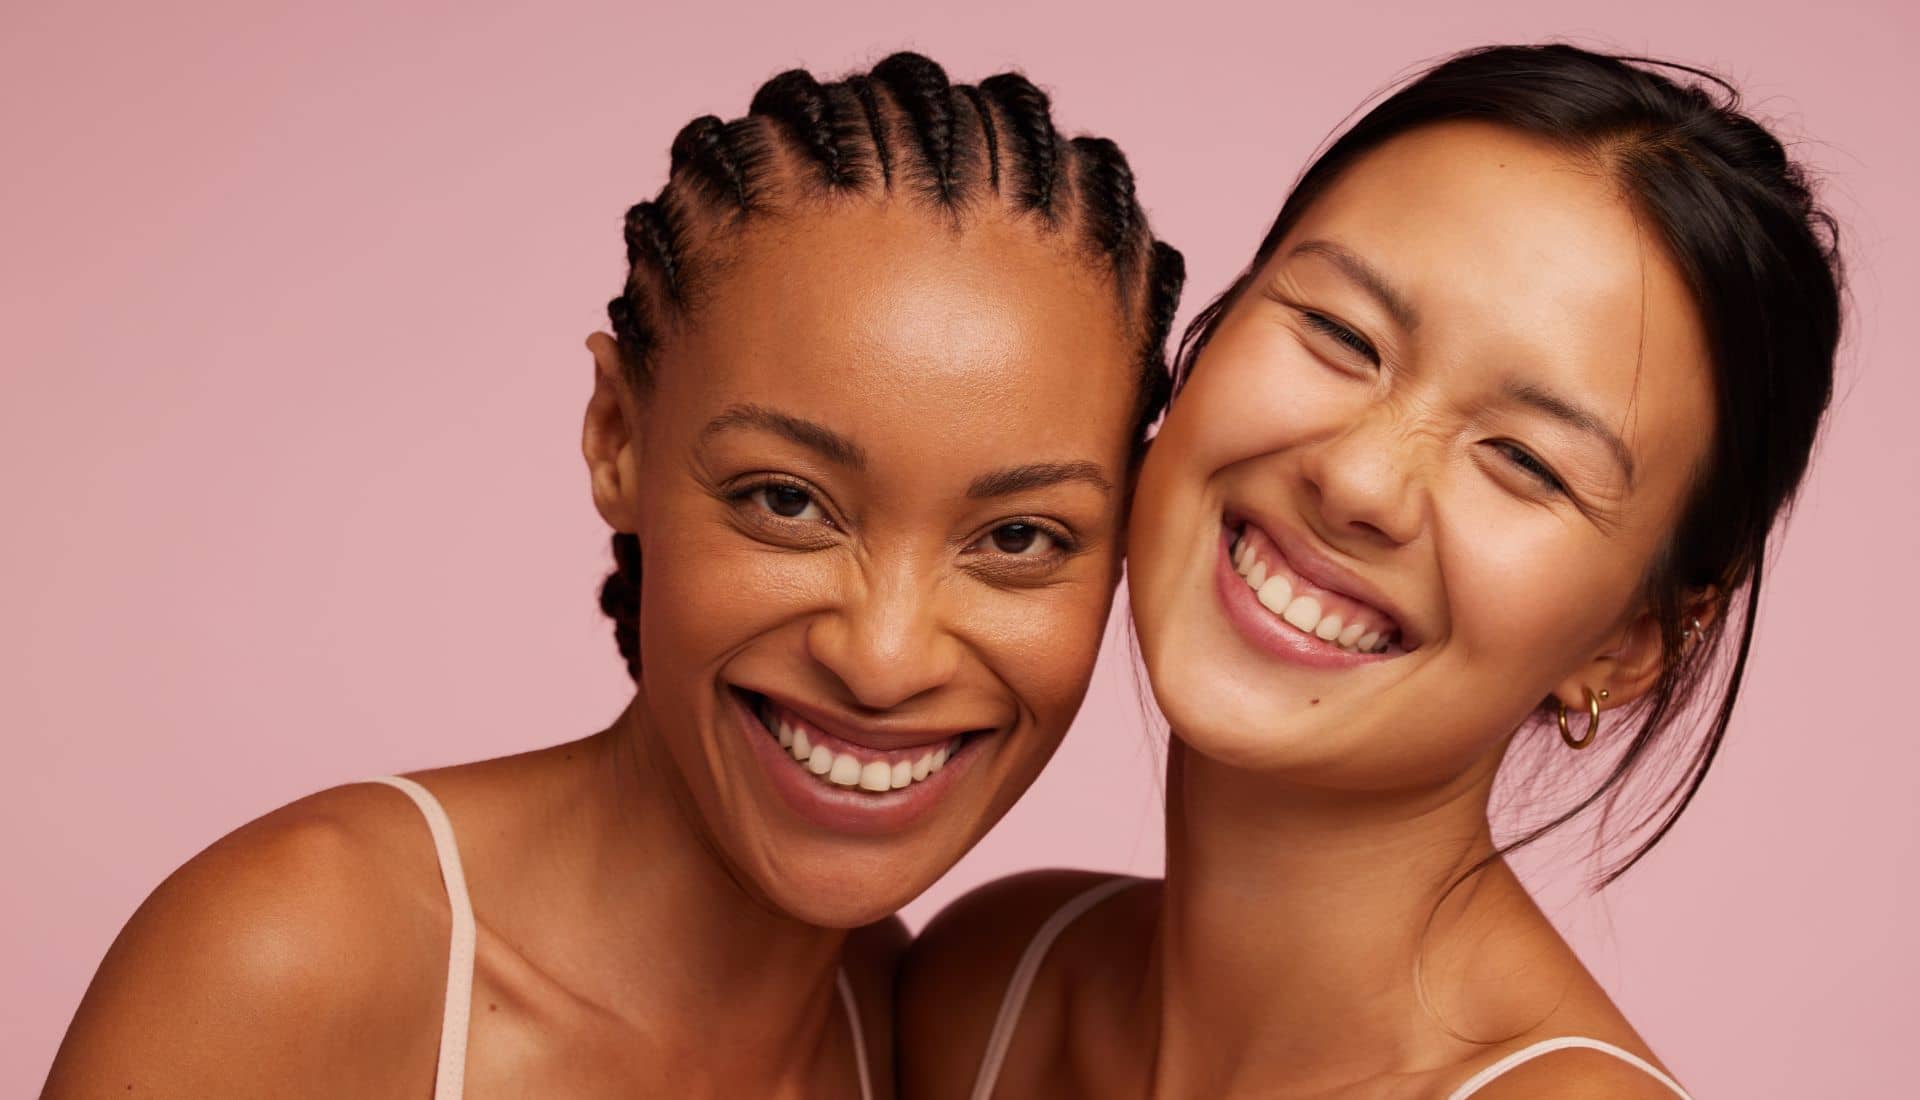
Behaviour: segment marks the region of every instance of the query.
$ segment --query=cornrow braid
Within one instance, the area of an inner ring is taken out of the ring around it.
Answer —
[[[922,176],[922,189],[944,206],[952,206],[954,198],[955,125],[952,88],[944,70],[929,59],[913,53],[896,53],[873,68],[873,78],[887,89],[896,104],[907,114],[921,154],[916,174]]]
[[[1180,253],[1152,236],[1125,157],[1113,142],[1088,136],[1067,141],[1054,126],[1048,96],[1024,76],[1004,72],[972,85],[952,85],[942,67],[918,54],[898,53],[866,72],[824,84],[802,69],[783,71],[758,88],[746,116],[728,121],[709,115],[694,119],[673,139],[669,180],[658,194],[629,208],[623,225],[628,269],[625,287],[608,305],[608,317],[630,383],[641,393],[650,388],[662,349],[699,308],[703,281],[712,276],[732,235],[761,220],[794,215],[793,197],[808,193],[891,202],[898,184],[957,219],[976,206],[998,203],[1014,215],[1036,215],[1042,231],[1068,233],[1110,273],[1122,314],[1137,337],[1134,422],[1136,457],[1171,388],[1165,347],[1185,275]],[[615,638],[632,676],[640,676],[641,547],[636,536],[624,532],[613,536],[614,570],[601,587],[600,608],[615,621]]]
[[[883,184],[890,189],[892,182],[892,155],[881,110],[872,80],[862,74],[847,78],[845,82],[849,90],[856,96],[866,120],[868,132],[881,173]]]
[[[1025,77],[1015,72],[987,77],[979,83],[980,92],[995,105],[1008,124],[1008,144],[1014,161],[1021,166],[1023,180],[1018,193],[1020,202],[1028,209],[1051,216],[1055,189],[1057,184],[1060,137],[1052,122],[1049,97]]]
[[[838,188],[850,182],[847,159],[840,149],[839,136],[834,123],[835,104],[811,72],[794,68],[772,78],[758,90],[749,108],[750,114],[767,116],[784,125],[821,168],[829,185]]]
[[[989,185],[997,194],[1000,187],[1000,159],[996,126],[992,111],[980,90],[976,86],[964,85],[955,90],[966,97],[973,108],[980,127],[988,163]]]

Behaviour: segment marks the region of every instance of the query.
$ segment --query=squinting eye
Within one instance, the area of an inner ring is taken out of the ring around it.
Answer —
[[[783,518],[800,520],[823,519],[824,513],[807,492],[794,486],[783,484],[770,484],[751,490],[750,497],[768,511]]]
[[[1564,483],[1543,463],[1532,454],[1514,444],[1502,441],[1496,443],[1495,447],[1515,466],[1519,468],[1549,491],[1562,495],[1567,491]]]
[[[994,529],[987,537],[996,551],[1011,556],[1037,556],[1053,549],[1057,541],[1053,535],[1034,525],[1023,523],[1009,523]]]
[[[1319,313],[1303,309],[1301,316],[1308,327],[1342,345],[1347,349],[1377,366],[1380,362],[1379,354],[1371,344],[1348,327]]]

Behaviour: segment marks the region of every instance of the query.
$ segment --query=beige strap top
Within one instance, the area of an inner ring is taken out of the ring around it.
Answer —
[[[435,1100],[458,1100],[462,1097],[472,992],[476,931],[472,907],[451,822],[437,799],[419,783],[403,777],[389,776],[372,780],[404,792],[421,812],[430,829],[452,916],[446,987],[434,1091]],[[864,1035],[852,988],[844,969],[836,973],[837,991],[850,1024],[862,1100],[873,1100]]]
[[[1097,884],[1067,901],[1037,930],[1014,970],[1001,1003],[971,1094],[972,1100],[990,1100],[1016,1030],[1018,1018],[1047,952],[1060,934],[1078,918],[1113,895],[1143,880],[1122,876]],[[1614,1056],[1649,1074],[1683,1100],[1691,1100],[1678,1083],[1647,1061],[1610,1043],[1584,1037],[1568,1036],[1543,1040],[1504,1057],[1479,1072],[1449,1094],[1449,1100],[1467,1100],[1491,1082],[1515,1068],[1540,1057],[1564,1049],[1589,1049]]]

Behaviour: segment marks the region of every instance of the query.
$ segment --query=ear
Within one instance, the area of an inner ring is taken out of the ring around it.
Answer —
[[[616,342],[604,332],[595,332],[585,341],[594,363],[592,391],[585,412],[582,436],[582,451],[589,473],[592,498],[598,512],[614,531],[631,533],[637,531],[639,511],[640,408],[628,384],[623,360]]]
[[[1602,710],[1626,705],[1643,696],[1657,684],[1665,666],[1666,642],[1661,623],[1649,612],[1642,612],[1613,635],[1597,654],[1557,687],[1552,695],[1571,712],[1586,709],[1588,689],[1602,698]],[[1721,609],[1717,589],[1707,588],[1690,592],[1682,603],[1682,647],[1700,644]]]

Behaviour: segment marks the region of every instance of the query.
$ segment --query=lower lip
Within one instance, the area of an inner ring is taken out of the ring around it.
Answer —
[[[1231,533],[1224,531],[1216,555],[1216,588],[1227,618],[1247,641],[1261,651],[1291,664],[1314,669],[1345,669],[1377,663],[1389,659],[1387,655],[1354,653],[1299,630],[1283,622],[1260,604],[1254,591],[1235,569],[1231,559]]]
[[[805,821],[828,831],[873,836],[903,831],[925,817],[973,765],[979,737],[969,738],[939,771],[904,788],[881,793],[829,784],[804,769],[773,737],[737,692],[729,692],[740,729],[765,770],[770,783],[790,809]]]

